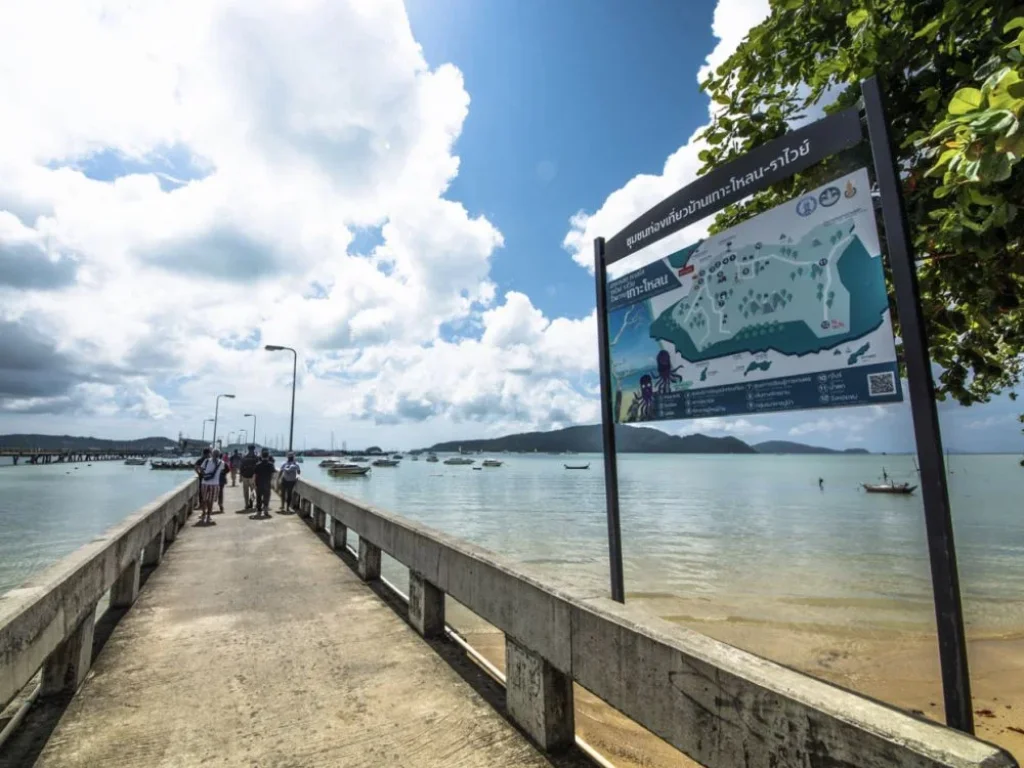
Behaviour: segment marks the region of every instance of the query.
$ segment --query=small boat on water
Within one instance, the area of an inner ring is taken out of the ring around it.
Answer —
[[[124,465],[135,466],[144,466],[148,461],[144,458],[129,458],[124,461]]]
[[[320,462],[318,466],[322,468],[330,468],[338,465],[340,463],[333,459],[325,459]]]
[[[155,460],[150,463],[150,468],[153,470],[194,470],[194,464],[190,461],[183,461]]]
[[[401,454],[394,454],[391,458],[396,460],[400,460],[405,457]]]
[[[911,495],[917,486],[913,486],[908,483],[895,483],[891,481],[887,484],[862,484],[865,491],[869,493],[877,493],[903,495]]]
[[[411,458],[412,461],[417,461],[419,460],[419,456],[414,454]]]
[[[439,459],[435,454],[430,454],[426,459],[427,462],[432,463],[436,463],[440,460]]]
[[[328,473],[331,477],[354,476],[364,476],[370,472],[370,467],[360,466],[353,464],[347,464],[337,463],[328,469]]]
[[[380,458],[372,462],[372,466],[377,467],[396,467],[400,464],[399,460],[393,459],[384,458]]]
[[[575,465],[565,464],[563,465],[566,470],[588,470],[590,465],[589,463],[581,465]]]
[[[493,459],[485,459],[482,463],[482,467],[500,467],[504,464],[502,461]]]
[[[442,462],[446,465],[471,465],[475,463],[475,460],[467,458],[461,456],[451,457]]]
[[[477,471],[483,471],[483,467],[472,467],[472,470]]]

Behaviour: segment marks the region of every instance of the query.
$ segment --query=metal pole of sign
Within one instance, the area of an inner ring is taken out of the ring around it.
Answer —
[[[897,168],[894,160],[881,88],[877,78],[873,77],[861,82],[868,133],[881,200],[882,216],[897,304],[910,396],[931,567],[946,721],[950,727],[972,734],[974,730],[967,652],[950,506],[926,332],[921,311],[918,284]]]
[[[594,240],[597,320],[598,330],[599,360],[603,447],[609,552],[609,562],[612,600],[625,602],[620,523],[615,426],[610,355],[610,339],[607,314],[607,277],[604,253],[605,239],[599,237]]]

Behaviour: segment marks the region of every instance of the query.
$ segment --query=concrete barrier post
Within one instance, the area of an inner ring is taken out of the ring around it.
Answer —
[[[163,532],[164,538],[167,543],[173,542],[176,538],[177,532],[177,522],[175,518],[173,518],[166,523]]]
[[[410,569],[409,578],[409,619],[414,628],[425,638],[437,637],[444,634],[445,624],[445,595],[438,587],[428,581],[420,574]]]
[[[325,524],[325,514],[324,510],[314,505],[313,508],[313,527],[315,531],[320,531],[324,530]]]
[[[178,527],[183,528],[186,524],[188,515],[190,511],[189,506],[183,506],[181,510],[178,512],[177,517]]]
[[[330,533],[330,545],[333,550],[345,551],[347,540],[347,527],[341,523],[336,519],[332,518]]]
[[[374,581],[379,579],[381,574],[381,552],[380,548],[367,541],[365,538],[360,537],[359,541],[358,558],[358,574],[363,581]]]
[[[507,707],[510,717],[545,751],[555,751],[569,747],[574,743],[574,713],[572,679],[552,666],[543,658],[506,635],[506,677]]]
[[[88,612],[74,632],[53,651],[43,664],[40,686],[40,694],[45,695],[62,694],[76,691],[82,683],[91,665],[94,630],[95,605]]]
[[[110,596],[110,606],[114,608],[128,608],[136,601],[139,591],[141,568],[141,558],[136,557],[120,575],[111,587]]]
[[[143,551],[142,558],[142,566],[156,566],[161,563],[164,546],[164,534],[162,530],[146,546]]]

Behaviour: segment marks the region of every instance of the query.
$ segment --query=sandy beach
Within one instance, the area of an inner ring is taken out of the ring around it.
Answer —
[[[917,633],[875,630],[859,632],[843,631],[830,627],[798,627],[732,619],[720,621],[673,617],[675,621],[687,627],[775,661],[939,722],[944,720],[935,636]],[[1009,750],[1020,761],[1024,761],[1024,631],[1016,633],[973,635],[969,647],[977,737]],[[623,768],[662,768],[699,765],[580,687],[576,686],[576,721],[578,734],[612,763]],[[448,618],[470,644],[499,669],[504,667],[504,636],[499,630],[459,609]]]

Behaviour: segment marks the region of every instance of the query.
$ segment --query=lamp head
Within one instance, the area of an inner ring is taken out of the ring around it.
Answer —
[[[236,398],[235,397],[235,395],[233,394],[223,394],[219,396],[232,399]]]
[[[283,351],[284,347],[277,345],[273,345],[267,344],[269,345],[265,345],[265,351]]]
[[[256,415],[254,414],[250,413],[246,413],[242,416],[245,417],[252,417]]]

